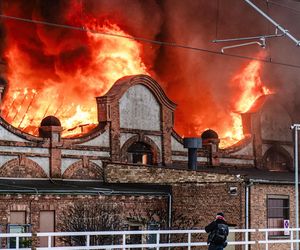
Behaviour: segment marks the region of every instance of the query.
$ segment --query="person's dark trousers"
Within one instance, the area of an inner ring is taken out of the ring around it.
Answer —
[[[223,250],[224,249],[223,245],[218,245],[210,244],[208,250]]]

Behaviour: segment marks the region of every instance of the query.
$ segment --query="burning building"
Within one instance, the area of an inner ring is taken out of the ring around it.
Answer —
[[[98,119],[98,125],[88,133],[74,138],[62,138],[62,128],[60,120],[54,116],[47,116],[40,123],[38,137],[20,131],[1,118],[1,165],[0,169],[1,181],[1,223],[9,229],[11,225],[18,224],[21,228],[30,223],[32,231],[47,230],[59,230],[61,224],[59,214],[70,205],[80,201],[101,199],[105,203],[123,207],[123,219],[128,228],[133,228],[138,224],[140,229],[148,226],[139,222],[133,223],[125,207],[129,207],[141,216],[146,216],[149,204],[158,211],[166,211],[168,220],[165,228],[179,226],[173,214],[181,213],[196,224],[186,226],[203,226],[209,221],[212,212],[223,210],[237,227],[245,227],[245,217],[251,227],[276,227],[281,225],[283,219],[293,219],[293,201],[287,193],[293,193],[292,176],[292,137],[289,129],[292,119],[272,94],[258,98],[250,110],[242,115],[245,138],[235,145],[223,149],[219,148],[220,140],[217,133],[210,129],[202,133],[202,141],[184,140],[174,130],[174,113],[176,106],[166,95],[158,83],[152,78],[146,75],[137,75],[120,78],[105,95],[96,98]],[[284,202],[282,218],[272,218],[270,202]],[[189,163],[188,148],[196,148],[196,161]],[[245,194],[251,190],[250,199],[245,203]],[[243,212],[247,204],[251,218]],[[264,214],[269,220],[261,220]],[[182,209],[189,206],[189,210]],[[159,217],[157,224],[161,222]],[[252,202],[258,200],[262,202]]]
[[[197,85],[192,77],[197,73],[191,70],[180,72],[180,67],[188,56],[181,56],[181,64],[175,65],[175,56],[164,49],[143,46],[133,37],[134,27],[118,21],[117,11],[108,12],[107,17],[95,18],[88,11],[83,13],[81,4],[66,4],[70,12],[56,11],[59,15],[55,19],[49,12],[47,3],[42,9],[31,8],[34,3],[16,3],[12,4],[2,3],[3,14],[10,16],[20,13],[31,20],[39,18],[52,26],[27,22],[21,31],[19,24],[12,19],[4,20],[6,42],[1,67],[3,78],[0,83],[1,103],[0,134],[0,209],[2,230],[7,232],[30,230],[34,232],[66,230],[61,215],[68,210],[72,218],[72,207],[82,203],[90,204],[99,202],[117,210],[122,222],[122,229],[144,229],[154,225],[161,228],[179,228],[202,227],[209,221],[214,213],[222,209],[235,227],[281,227],[284,219],[294,222],[293,177],[293,144],[290,126],[297,118],[280,100],[273,89],[268,89],[261,80],[261,62],[250,61],[232,75],[222,78],[214,73],[213,77],[219,83],[227,83],[220,86],[207,77],[197,77]],[[194,67],[201,73],[207,70],[207,61],[199,63],[203,68]],[[65,21],[69,28],[57,27],[58,21]],[[159,19],[154,11],[151,16],[159,26]],[[149,28],[146,33],[155,36],[159,35]],[[168,55],[157,61],[156,54]],[[225,61],[220,67],[228,66]],[[80,32],[74,28],[83,27]]]

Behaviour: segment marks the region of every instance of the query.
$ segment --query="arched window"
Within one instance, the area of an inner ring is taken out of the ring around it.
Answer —
[[[128,155],[128,162],[131,163],[138,163],[142,164],[151,165],[153,164],[153,152],[151,146],[145,143],[141,142],[135,142],[129,147],[127,151]]]
[[[292,160],[288,153],[283,149],[278,147],[272,147],[265,153],[264,160],[264,165],[268,170],[275,171],[288,171],[292,169]]]

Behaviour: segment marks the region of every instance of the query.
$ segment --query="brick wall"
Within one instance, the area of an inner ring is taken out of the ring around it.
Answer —
[[[3,177],[7,177],[26,178],[43,178],[47,177],[47,175],[41,167],[35,162],[27,158],[22,155],[20,155],[20,157],[11,160],[4,164],[0,169],[0,176]]]
[[[77,202],[82,201],[86,203],[93,201],[99,201],[104,204],[113,204],[120,207],[119,211],[121,212],[120,216],[126,224],[128,220],[133,219],[140,218],[140,220],[149,219],[149,209],[151,208],[157,214],[157,220],[160,221],[159,214],[167,214],[168,206],[168,197],[146,196],[142,195],[138,196],[130,195],[117,195],[109,196],[99,195],[95,196],[89,195],[43,195],[39,196],[33,195],[11,195],[0,195],[0,222],[4,227],[10,223],[10,211],[26,211],[26,223],[31,224],[32,226],[32,232],[39,232],[39,227],[40,219],[39,215],[40,211],[44,211],[55,210],[55,221],[56,229],[58,232],[61,224],[60,217],[62,211],[67,209],[67,207]],[[59,239],[56,239],[56,243],[59,243]],[[1,243],[5,245],[5,242]]]
[[[250,190],[251,194],[250,207],[251,205],[250,212],[250,228],[268,228],[267,219],[267,195],[278,195],[289,196],[290,216],[290,227],[295,227],[295,201],[294,196],[295,198],[294,185],[280,185],[254,184]],[[275,244],[277,245],[269,245],[269,249],[278,249],[282,250],[289,249],[291,248],[288,244],[282,245]],[[257,234],[255,239],[264,239],[264,234]]]
[[[234,175],[224,174],[217,174],[197,171],[185,170],[181,170],[162,167],[152,167],[141,165],[111,164],[107,164],[104,171],[105,173],[105,180],[110,183],[146,183],[153,184],[155,183],[160,184],[183,183],[192,182],[196,183],[217,182],[236,182],[238,181]]]

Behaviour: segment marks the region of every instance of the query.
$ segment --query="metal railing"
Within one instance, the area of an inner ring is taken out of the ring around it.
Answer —
[[[16,241],[15,248],[10,248],[8,249],[23,250],[28,250],[33,248],[25,247],[21,247],[20,243],[22,238],[30,239],[34,242],[39,242],[40,237],[47,237],[47,242],[46,246],[35,246],[34,249],[41,250],[50,250],[59,249],[63,250],[106,249],[135,249],[133,248],[153,249],[183,247],[189,250],[193,247],[200,246],[208,246],[206,241],[207,235],[204,230],[147,230],[145,231],[110,231],[88,232],[43,232],[34,234],[32,233],[6,233],[0,234],[1,242],[5,237],[6,239],[15,238]],[[237,246],[242,246],[242,249],[247,249],[251,245],[251,249],[263,249],[268,250],[272,245],[281,244],[285,244],[286,245],[285,249],[294,249],[298,241],[299,244],[300,240],[295,240],[295,234],[299,229],[289,228],[291,229],[231,229],[230,233],[237,236],[236,239],[242,238],[243,240],[228,241],[228,245]],[[53,247],[54,237],[58,239],[70,237],[74,239],[77,237],[84,239],[84,244],[78,244],[73,240],[72,246],[62,246],[60,243]],[[109,237],[107,236],[119,238],[116,242],[109,244],[105,243],[103,244],[95,243],[92,239],[95,237]],[[272,238],[272,232],[288,232],[288,236]],[[129,241],[130,237],[140,235],[140,243],[133,243]],[[0,250],[6,249],[8,248],[0,248]],[[151,236],[151,240],[149,240],[149,236]]]
[[[15,248],[11,247],[0,248],[0,250],[9,249],[7,248],[12,249],[29,250],[31,250],[31,247],[25,247],[27,248],[20,247],[21,239],[28,238],[32,238],[32,233],[1,233],[0,235],[0,239],[4,239],[3,238],[8,240],[12,238],[14,238],[16,239],[15,244],[16,245]]]

